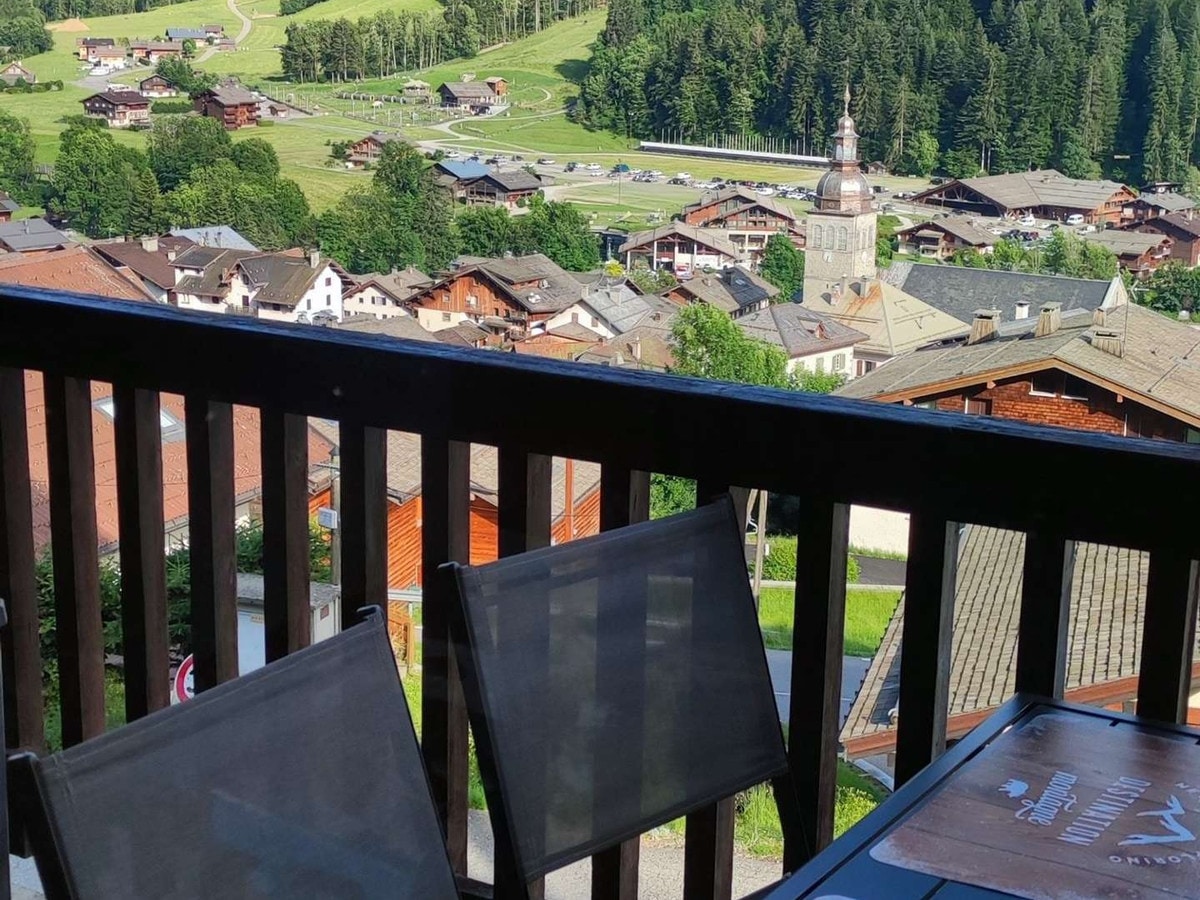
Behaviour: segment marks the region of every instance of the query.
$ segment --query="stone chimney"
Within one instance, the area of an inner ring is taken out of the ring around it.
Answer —
[[[840,282],[840,297],[846,297],[849,290],[849,279],[847,275],[842,275]]]
[[[1123,356],[1123,341],[1119,331],[1113,328],[1095,327],[1092,333],[1092,346],[1097,349],[1119,358]]]
[[[146,252],[153,253],[159,252],[158,236],[148,236],[141,239],[141,246]]]
[[[1040,309],[1039,316],[1035,332],[1035,337],[1043,337],[1057,332],[1061,325],[1061,303],[1057,302],[1043,303]]]
[[[1106,321],[1106,311],[1102,307],[1096,309],[1093,313],[1092,321],[1094,326],[1104,326]]]
[[[318,249],[311,249],[308,253],[308,260],[311,267],[315,269],[320,265],[320,253]]]
[[[1029,301],[1022,300],[1016,302],[1014,317],[1017,320],[1023,320],[1028,318],[1031,305]]]
[[[631,353],[634,360],[640,362],[642,357],[640,336],[635,338],[631,345]]]
[[[1001,318],[1001,311],[994,309],[976,309],[970,333],[967,340],[967,345],[973,345],[995,339]]]
[[[166,256],[168,261],[173,261],[176,259],[177,253],[176,249],[172,248],[166,251]]]

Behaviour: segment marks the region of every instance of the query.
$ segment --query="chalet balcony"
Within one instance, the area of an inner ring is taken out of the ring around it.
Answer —
[[[1136,702],[1138,714],[1163,723],[1183,722],[1191,686],[1196,605],[1194,511],[1200,508],[1200,451],[1190,445],[1118,438],[974,417],[453,347],[29,289],[0,287],[0,592],[10,615],[3,636],[6,747],[45,752],[42,647],[39,630],[23,371],[41,372],[45,384],[51,535],[58,590],[55,660],[60,685],[63,744],[71,746],[105,730],[104,669],[93,470],[91,381],[113,385],[126,709],[131,720],[168,705],[169,668],[159,393],[184,397],[195,688],[199,692],[238,675],[237,620],[230,591],[235,564],[233,406],[256,408],[261,424],[266,659],[279,659],[310,642],[307,416],[340,424],[342,623],[353,625],[356,610],[386,597],[385,465],[388,430],[421,436],[422,570],[469,557],[472,444],[498,447],[498,551],[502,558],[550,544],[550,458],[590,461],[601,466],[601,529],[647,519],[650,472],[694,477],[701,499],[759,488],[799,499],[791,528],[799,534],[788,754],[805,828],[817,847],[784,849],[793,864],[832,842],[842,673],[848,509],[852,503],[911,514],[895,766],[897,785],[912,779],[945,751],[957,523],[974,523],[1026,533],[1016,669],[1017,691],[1062,697],[1068,617],[1063,568],[1074,540],[1146,550],[1150,563]],[[447,585],[428,579],[423,603],[422,750],[454,866],[466,871],[468,811],[467,714],[450,653]],[[619,871],[594,878],[593,897],[618,897]],[[23,849],[20,810],[14,810],[9,843]],[[728,878],[717,874],[706,897],[728,896]],[[712,849],[717,868],[732,864]]]

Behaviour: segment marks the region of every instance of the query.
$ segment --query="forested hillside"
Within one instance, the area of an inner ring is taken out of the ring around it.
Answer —
[[[474,56],[481,48],[518,39],[538,32],[555,22],[599,7],[601,0],[446,0],[442,12],[416,13],[386,11],[354,21],[345,18],[290,23],[286,29],[287,42],[281,49],[283,71],[289,79],[302,82],[325,80],[350,80],[367,77],[384,77],[398,71],[433,66],[449,58]]]
[[[576,115],[593,126],[643,138],[675,133],[696,141],[723,134],[764,134],[797,141],[806,153],[826,153],[848,79],[853,92],[852,112],[864,138],[862,155],[917,174],[938,166],[957,176],[1051,166],[1078,177],[1106,174],[1126,180],[1184,180],[1200,157],[1200,2],[1189,0],[610,0],[606,28],[596,46]]]

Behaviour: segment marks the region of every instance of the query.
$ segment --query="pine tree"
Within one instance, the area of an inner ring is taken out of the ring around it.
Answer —
[[[1150,86],[1150,118],[1143,146],[1143,177],[1146,182],[1181,180],[1186,172],[1187,161],[1180,132],[1179,119],[1183,85],[1183,72],[1179,57],[1177,40],[1168,22],[1164,23],[1155,38],[1146,67]]]
[[[138,173],[133,188],[126,229],[128,235],[136,237],[159,234],[165,227],[164,207],[155,176],[148,167]]]

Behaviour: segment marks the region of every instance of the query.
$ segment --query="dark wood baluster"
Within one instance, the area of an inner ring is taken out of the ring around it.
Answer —
[[[602,469],[600,523],[601,530],[607,531],[649,519],[649,474],[606,465]],[[592,900],[632,900],[637,897],[640,838],[631,838],[614,847],[601,851],[592,857]],[[618,654],[604,655],[605,645],[604,632],[609,624],[624,631],[627,625],[606,619],[602,597],[597,626],[597,664],[596,683],[599,687],[616,682],[609,674],[615,670],[627,672],[631,662]],[[637,777],[641,770],[640,756],[644,740],[643,733],[630,733],[623,748],[632,758],[622,762],[622,772],[627,776]],[[639,796],[640,792],[635,784],[629,789],[632,796]],[[628,702],[629,697],[612,697],[613,702]],[[645,625],[644,596],[641,611],[643,630]]]
[[[169,705],[169,644],[164,547],[165,543],[162,468],[162,431],[159,394],[125,385],[114,385],[114,419],[118,498],[123,647],[125,670],[125,706],[127,720],[132,721]]]
[[[421,445],[422,493],[422,583],[423,587],[422,678],[422,751],[447,839],[448,850],[456,873],[467,875],[468,753],[468,719],[463,690],[449,633],[450,605],[458,603],[453,579],[437,578],[438,567],[450,561],[469,563],[470,444],[423,435]]]
[[[342,627],[351,627],[358,622],[357,610],[367,605],[378,605],[386,619],[388,615],[387,485],[386,480],[387,434],[385,430],[344,420],[339,426],[340,496],[341,583]]]
[[[729,797],[687,816],[685,828],[684,896],[692,900],[728,900],[732,894],[733,839],[734,829],[734,797]],[[748,494],[744,489],[732,488],[725,484],[701,479],[697,484],[697,506],[712,502],[729,492],[733,497],[743,534],[748,510]]]
[[[29,749],[39,753],[44,750],[41,648],[34,552],[24,371],[0,368],[0,594],[7,606],[8,626],[0,631],[2,646],[5,731],[7,747]]]
[[[519,447],[500,447],[499,454],[498,552],[502,558],[549,546],[551,539],[551,497],[552,457],[530,453]],[[497,900],[528,897],[532,900],[540,900],[544,895],[544,879],[539,878],[524,884],[513,858],[497,850],[494,881]],[[543,630],[538,641],[526,634],[522,651],[527,657],[531,671],[549,670],[549,611],[547,607]]]
[[[311,644],[310,549],[308,522],[308,484],[307,421],[304,416],[265,409],[261,413],[261,442],[263,481],[263,556],[265,639],[266,660],[270,662]]]
[[[104,648],[101,613],[97,527],[95,516],[95,481],[91,387],[89,381],[48,374],[44,376],[58,661],[60,682],[63,744],[66,748],[103,733],[105,726],[104,689]]]
[[[796,527],[797,552],[788,754],[801,812],[801,836],[785,839],[784,871],[792,871],[832,842],[837,776],[837,751],[841,708],[849,518],[849,507],[821,497],[802,498]]]
[[[194,686],[197,693],[236,677],[238,673],[234,460],[232,407],[225,403],[213,402],[199,396],[188,396],[185,401],[186,411],[191,592],[192,646],[194,657]]]
[[[1032,531],[1026,535],[1016,670],[1016,690],[1062,699],[1065,686],[1069,615],[1075,554],[1074,543],[1058,534]]]
[[[1170,549],[1151,551],[1150,558],[1137,704],[1137,715],[1172,723],[1185,723],[1192,678],[1193,652],[1197,620],[1198,564],[1186,554]]]
[[[959,525],[924,511],[911,515],[905,596],[895,779],[897,788],[945,751]]]

